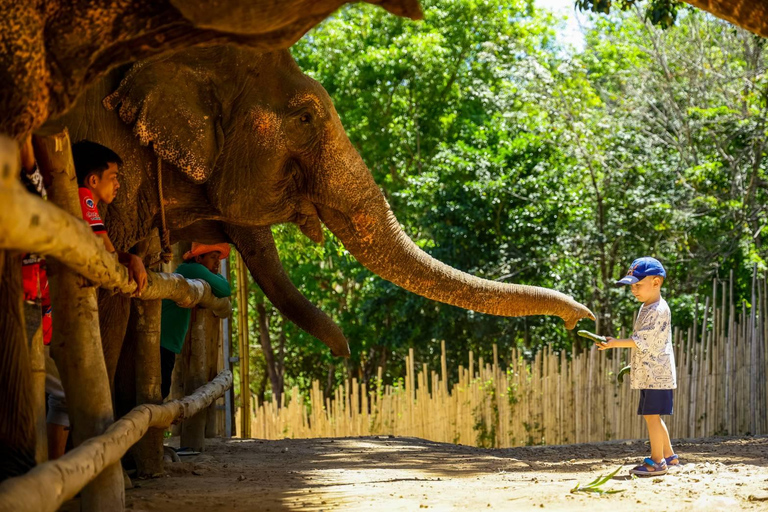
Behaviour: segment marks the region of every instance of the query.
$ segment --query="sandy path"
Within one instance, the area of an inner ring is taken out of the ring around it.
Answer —
[[[748,438],[711,438],[674,444],[686,463],[663,477],[631,480],[625,474],[649,450],[643,442],[621,442],[490,450],[430,442],[413,438],[368,437],[362,438],[266,441],[212,440],[204,454],[168,466],[168,477],[134,482],[136,487],[126,491],[127,509],[135,511],[160,511],[189,512],[220,510],[228,512],[298,510],[530,510],[537,507],[552,510],[618,511],[625,510],[768,510],[768,437]],[[584,483],[621,465],[625,468],[606,488],[625,490],[620,494],[599,496],[569,493],[577,483]],[[73,501],[64,510],[77,510]]]

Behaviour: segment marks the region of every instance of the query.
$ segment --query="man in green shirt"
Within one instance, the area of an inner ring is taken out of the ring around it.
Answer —
[[[163,399],[169,394],[176,355],[181,353],[191,319],[191,309],[178,306],[175,302],[165,299],[162,303],[161,338],[161,388]],[[221,298],[231,296],[231,289],[229,283],[222,275],[218,274],[220,267],[220,260],[229,256],[230,246],[225,243],[210,245],[193,242],[191,250],[184,254],[184,262],[178,266],[175,272],[189,279],[201,279],[209,283],[215,296]]]

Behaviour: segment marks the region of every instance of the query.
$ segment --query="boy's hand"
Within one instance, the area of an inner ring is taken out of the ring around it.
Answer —
[[[143,291],[147,284],[147,273],[144,265],[142,259],[135,255],[130,254],[126,267],[127,267],[129,278],[137,283],[137,289],[135,295],[140,295]]]
[[[605,350],[607,349],[614,348],[616,339],[610,336],[605,336],[606,342],[604,343],[596,343],[597,346],[599,351]]]

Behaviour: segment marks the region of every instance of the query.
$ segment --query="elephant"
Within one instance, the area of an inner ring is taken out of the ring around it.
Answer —
[[[408,290],[434,300],[482,312],[504,316],[557,315],[572,329],[580,318],[594,318],[588,309],[562,293],[537,287],[497,283],[468,275],[437,261],[416,246],[403,231],[370,172],[348,138],[329,96],[319,83],[302,73],[288,51],[262,52],[232,44],[190,49],[142,61],[128,69],[118,69],[87,91],[71,112],[51,122],[68,128],[72,141],[86,138],[110,147],[123,158],[120,194],[103,213],[109,236],[118,250],[129,250],[165,220],[172,239],[233,243],[266,296],[290,320],[328,345],[336,356],[350,353],[345,337],[329,317],[313,306],[290,282],[280,264],[269,226],[289,222],[297,224],[303,233],[316,243],[323,239],[323,225],[336,235],[358,261],[380,276]],[[101,315],[108,320],[101,333],[110,380],[114,377],[122,352],[132,351],[122,338],[127,323],[125,299],[113,296],[111,310]]]
[[[285,0],[280,2],[236,0],[46,0],[38,1],[0,0],[0,132],[20,140],[48,119],[64,113],[71,107],[81,92],[115,66],[191,46],[230,43],[256,48],[262,51],[288,48],[309,30],[349,0]],[[395,14],[415,19],[423,17],[417,0],[369,0]]]
[[[116,66],[195,45],[212,45],[227,42],[266,51],[287,48],[347,0],[286,0],[279,2],[264,0],[40,0],[36,1],[0,0],[0,133],[21,141],[50,118],[66,113],[89,84],[94,84]],[[0,374],[0,388],[5,391],[0,403],[0,417],[14,419],[0,423],[0,481],[25,472],[34,465],[35,429],[31,412],[30,371],[21,296],[21,262],[18,254],[0,250],[0,310],[0,332],[5,343],[0,344],[0,356],[4,369]],[[418,19],[422,16],[418,0],[370,0],[396,15]]]

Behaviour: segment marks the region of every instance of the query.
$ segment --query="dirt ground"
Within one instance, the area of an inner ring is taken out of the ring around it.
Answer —
[[[134,488],[126,491],[127,510],[189,512],[207,511],[358,510],[524,510],[528,509],[609,511],[638,510],[714,511],[735,510],[768,510],[768,437],[736,438],[710,438],[674,443],[684,463],[663,477],[630,479],[626,472],[648,453],[647,443],[637,441],[490,450],[432,442],[414,438],[367,437],[359,438],[266,441],[256,440],[210,440],[205,453],[167,465],[168,475],[162,479],[134,480]],[[570,492],[577,484],[585,484],[601,474],[606,474],[620,466],[624,467],[604,488],[624,491],[608,495],[575,494]],[[63,510],[76,510],[76,502],[70,502]]]

